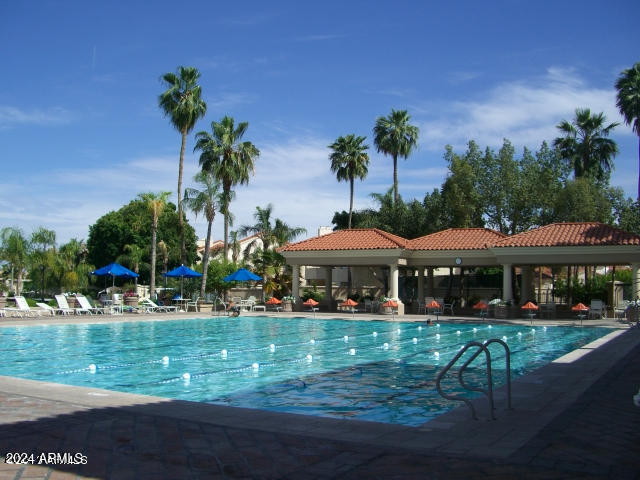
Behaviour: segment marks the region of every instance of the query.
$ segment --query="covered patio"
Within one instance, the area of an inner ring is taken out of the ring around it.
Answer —
[[[292,294],[296,299],[300,298],[300,275],[302,266],[315,266],[325,268],[325,308],[333,309],[332,271],[334,267],[364,267],[388,269],[388,281],[385,285],[385,295],[399,301],[399,313],[404,313],[404,306],[399,295],[399,272],[417,277],[417,298],[420,303],[427,296],[433,296],[433,269],[444,267],[461,269],[480,267],[502,267],[502,300],[513,303],[513,267],[519,267],[522,276],[521,303],[533,297],[533,270],[539,266],[630,266],[632,270],[632,283],[631,294],[634,299],[640,297],[640,236],[598,222],[552,223],[511,237],[488,228],[458,228],[445,230],[410,240],[376,229],[361,229],[341,230],[288,245],[280,250],[293,270]]]

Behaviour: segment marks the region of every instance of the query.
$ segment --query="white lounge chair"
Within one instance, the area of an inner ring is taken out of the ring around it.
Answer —
[[[76,295],[76,299],[80,305],[81,309],[89,311],[90,314],[104,314],[106,310],[104,307],[96,307],[92,306],[87,298],[82,295]]]
[[[12,316],[16,315],[21,317],[25,316],[33,316],[38,315],[39,317],[42,313],[38,310],[32,310],[28,305],[25,298],[22,296],[15,296],[14,299],[16,304],[16,308],[5,308],[5,312],[6,312]]]
[[[158,305],[149,298],[142,298],[141,303],[142,308],[144,313],[165,312],[177,312],[177,306],[170,306]]]
[[[92,311],[82,308],[70,308],[67,299],[65,295],[59,294],[61,295],[54,295],[59,308],[64,311],[69,313],[73,312],[75,314],[79,314],[83,313],[92,314]]]
[[[54,316],[56,311],[57,310],[45,303],[40,302],[36,302],[36,304],[43,312],[47,312],[50,316]]]

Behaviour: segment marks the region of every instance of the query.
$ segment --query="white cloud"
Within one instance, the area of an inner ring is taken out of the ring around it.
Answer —
[[[561,120],[573,118],[576,108],[589,108],[595,112],[604,112],[609,122],[618,121],[620,117],[615,105],[615,92],[613,88],[607,89],[590,87],[572,70],[551,67],[543,78],[534,78],[500,84],[486,93],[485,99],[477,100],[460,100],[423,109],[422,112],[435,110],[441,113],[434,118],[421,122],[421,148],[436,151],[442,151],[445,144],[451,144],[456,148],[463,148],[468,140],[475,139],[480,145],[499,146],[504,138],[508,138],[516,145],[537,148],[544,139],[550,142],[558,135],[556,126]]]
[[[70,123],[74,117],[71,112],[61,107],[53,107],[46,109],[35,109],[27,110],[12,106],[6,105],[0,105],[0,128],[4,128],[22,124],[41,125],[62,125]]]

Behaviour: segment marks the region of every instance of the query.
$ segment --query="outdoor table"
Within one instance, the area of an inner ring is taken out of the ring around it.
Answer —
[[[187,302],[191,299],[188,299],[179,297],[177,298],[173,298],[172,300],[178,307],[180,312],[182,312],[186,311],[186,306]]]
[[[583,321],[587,316],[589,314],[582,311],[579,311],[581,312],[577,314],[577,318],[579,318],[581,323],[580,322],[581,326],[583,325]]]

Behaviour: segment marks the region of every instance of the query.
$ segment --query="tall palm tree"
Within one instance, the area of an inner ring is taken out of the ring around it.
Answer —
[[[28,262],[29,242],[20,229],[16,227],[5,227],[0,232],[0,259],[5,260],[11,267],[11,287],[15,292],[16,295],[20,295],[22,288],[22,281],[24,272]],[[16,284],[13,283],[14,273],[16,276]]]
[[[228,257],[228,241],[230,218],[229,205],[232,198],[232,187],[239,184],[247,184],[250,176],[254,171],[254,162],[259,157],[260,151],[249,141],[241,141],[248,128],[248,122],[242,122],[235,126],[233,117],[224,116],[220,122],[211,122],[211,133],[202,130],[196,134],[196,145],[194,149],[201,152],[199,162],[203,170],[209,171],[221,182],[223,191],[221,210],[224,215],[224,259],[225,263]]]
[[[30,254],[33,271],[32,275],[36,270],[40,270],[41,280],[41,299],[44,303],[45,274],[45,270],[53,265],[56,241],[56,234],[54,230],[49,230],[43,227],[40,227],[32,233],[31,240],[31,250]]]
[[[141,264],[145,254],[145,250],[136,244],[126,244],[122,247],[125,253],[117,257],[117,261],[123,263],[127,264],[136,274],[139,274]],[[137,288],[138,281],[138,277],[135,277],[134,281]]]
[[[589,109],[576,109],[574,121],[570,122],[564,120],[556,126],[565,136],[554,139],[554,146],[558,147],[561,155],[573,168],[575,177],[591,176],[602,181],[613,167],[613,158],[619,152],[614,140],[608,138],[611,131],[620,124],[615,122],[605,126],[606,118],[603,113],[592,115]]]
[[[370,147],[363,144],[366,137],[358,136],[357,138],[354,134],[350,134],[345,137],[341,136],[332,144],[328,147],[333,150],[329,157],[331,161],[331,171],[336,173],[338,181],[349,181],[350,185],[350,202],[348,222],[348,229],[351,229],[354,191],[354,179],[357,178],[363,180],[368,173],[369,156],[365,151]]]
[[[150,192],[139,194],[139,198],[146,203],[148,209],[151,214],[152,222],[151,256],[150,277],[150,297],[153,298],[155,291],[156,258],[157,246],[156,242],[157,238],[158,220],[172,192],[163,191],[156,194],[152,192]],[[180,212],[180,221],[182,221],[182,215]],[[184,250],[184,242],[182,247]]]
[[[264,208],[257,206],[253,216],[256,221],[255,225],[243,225],[238,231],[240,235],[244,236],[255,234],[262,241],[262,250],[267,251],[274,247],[280,246],[290,242],[298,236],[302,234],[306,233],[306,229],[301,227],[291,227],[281,220],[276,218],[272,226],[272,219],[273,205],[269,204]],[[245,254],[248,255],[252,248],[257,245],[255,240],[245,247]]]
[[[164,241],[165,240],[160,240],[157,245],[157,249],[159,252],[162,259],[163,265],[163,274],[166,274],[168,271],[169,253],[167,245]],[[165,288],[166,286],[166,277],[164,277],[165,279]]]
[[[182,263],[186,263],[186,250],[184,232],[184,222],[182,210],[182,181],[184,157],[187,136],[193,129],[198,119],[205,115],[207,107],[201,96],[201,87],[197,84],[200,74],[196,68],[179,66],[177,73],[168,72],[161,77],[167,89],[159,97],[159,105],[165,115],[169,117],[172,124],[181,133],[181,145],[179,161],[178,186],[177,192],[178,198],[178,214],[181,233],[181,255]]]
[[[615,85],[617,92],[617,99],[616,104],[622,115],[626,124],[632,126],[632,129],[638,137],[639,147],[638,156],[639,168],[640,170],[640,61],[633,66],[633,67],[622,72]],[[638,200],[640,203],[640,175],[638,181]]]
[[[392,109],[391,114],[386,117],[379,117],[376,121],[373,131],[374,135],[374,144],[376,145],[377,151],[393,157],[394,171],[393,178],[394,198],[394,202],[398,202],[398,192],[397,161],[398,157],[408,158],[408,157],[417,145],[419,129],[409,123],[410,117],[406,110],[396,110]]]
[[[203,257],[203,273],[200,292],[200,297],[204,298],[206,285],[208,265],[209,265],[211,233],[216,211],[219,207],[221,199],[220,188],[220,182],[215,178],[211,172],[205,170],[200,172],[194,176],[194,181],[200,185],[203,189],[189,188],[185,189],[184,201],[186,205],[196,216],[200,213],[204,213],[207,223],[207,232]]]

